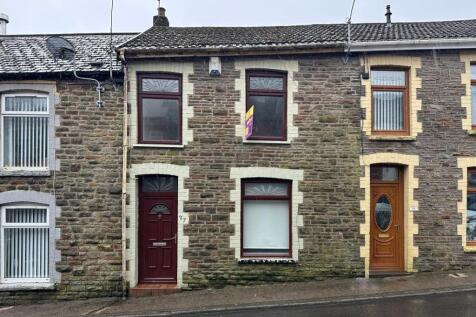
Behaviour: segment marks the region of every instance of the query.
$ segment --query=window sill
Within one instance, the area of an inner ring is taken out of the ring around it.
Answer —
[[[176,148],[178,149],[186,147],[184,145],[174,144],[133,144],[132,147],[135,148]]]
[[[415,141],[416,139],[416,137],[412,136],[401,136],[383,135],[372,135],[368,137],[369,140],[374,141]]]
[[[48,170],[10,170],[0,169],[0,177],[13,177],[11,176],[20,177],[47,177],[51,175],[50,171]]]
[[[289,145],[292,143],[289,141],[283,141],[259,140],[243,140],[243,144],[262,144],[279,145]]]
[[[293,259],[289,258],[242,258],[238,260],[239,265],[240,264],[282,264],[293,265],[297,263],[297,261]]]
[[[53,283],[30,283],[26,282],[24,283],[0,284],[0,292],[5,291],[25,291],[44,290],[56,290],[56,285]]]
[[[465,246],[464,248],[464,252],[467,253],[476,253],[476,246]]]

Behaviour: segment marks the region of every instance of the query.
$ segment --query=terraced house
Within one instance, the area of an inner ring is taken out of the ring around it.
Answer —
[[[32,142],[12,137],[8,125],[11,107],[18,99],[13,91],[51,91],[46,88],[28,86],[33,79],[54,80],[50,96],[59,95],[48,117],[52,146],[47,155],[53,167],[23,171],[15,176],[7,164],[0,180],[2,213],[2,259],[0,288],[11,290],[0,295],[3,302],[33,294],[47,299],[115,295],[126,289],[133,295],[228,285],[304,280],[337,276],[372,276],[476,267],[476,118],[476,20],[404,23],[392,22],[388,11],[386,23],[305,25],[269,27],[171,27],[162,7],[151,28],[138,35],[116,35],[116,53],[123,67],[115,63],[118,90],[105,89],[109,99],[101,110],[94,107],[94,86],[80,86],[71,77],[71,68],[54,68],[66,62],[61,60],[41,71],[29,72],[24,64],[37,58],[42,68],[49,53],[18,55],[17,45],[31,46],[35,36],[21,37],[2,36],[1,70],[2,104],[2,164],[10,160],[12,141],[19,150]],[[48,254],[48,276],[12,276],[9,270],[39,263],[37,254]],[[93,52],[88,46],[102,35],[78,35],[66,37],[85,50],[77,57]],[[109,78],[105,68],[91,69],[90,58],[84,58],[83,69],[103,81]],[[33,255],[9,254],[27,244],[31,236]],[[11,292],[20,287],[29,290],[47,282],[52,291]],[[48,250],[38,240],[41,231],[49,235]],[[12,226],[18,229],[22,240],[8,237]],[[37,236],[22,229],[28,226],[36,227]],[[51,219],[39,225],[36,221],[15,219]],[[39,194],[27,194],[18,190],[35,191]],[[29,149],[38,154],[39,145]]]
[[[51,299],[66,299],[96,296],[122,295],[121,270],[121,201],[123,97],[121,66],[114,57],[113,74],[116,90],[110,81],[109,34],[71,34],[63,36],[73,44],[77,54],[75,66],[71,61],[55,60],[47,47],[48,35],[0,35],[0,94],[1,98],[0,195],[0,304]],[[92,77],[101,81],[104,89],[102,94],[103,108],[96,108],[97,93],[91,81],[76,79],[73,75],[74,68],[80,76]],[[132,34],[115,34],[112,39],[115,46],[134,36]]]

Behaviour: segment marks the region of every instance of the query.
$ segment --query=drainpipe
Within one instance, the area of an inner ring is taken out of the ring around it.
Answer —
[[[122,287],[123,299],[125,299],[127,291],[126,274],[126,219],[127,197],[127,170],[128,148],[128,69],[126,60],[124,55],[124,51],[121,49],[119,57],[123,65],[124,69],[124,81],[123,88],[124,92],[123,111],[124,118],[123,119],[123,155],[122,178],[122,224]]]

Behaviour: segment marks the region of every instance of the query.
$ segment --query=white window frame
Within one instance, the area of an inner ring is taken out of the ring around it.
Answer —
[[[1,265],[0,280],[0,284],[10,284],[33,283],[51,283],[51,272],[48,273],[49,277],[47,278],[5,278],[5,259],[4,234],[4,228],[44,228],[49,230],[48,238],[51,239],[50,216],[50,211],[48,207],[39,205],[32,205],[14,204],[12,205],[2,206],[0,209],[1,216],[0,214],[0,243],[1,241],[0,250],[1,257],[0,259]],[[6,223],[6,209],[42,209],[47,211],[46,222],[42,223],[33,223],[28,224],[22,223]],[[48,241],[48,252],[47,256],[48,262],[48,271],[50,270],[50,266],[51,256],[50,257],[51,250],[50,245],[51,247],[50,241]]]
[[[25,170],[30,171],[49,171],[50,146],[49,127],[51,123],[49,121],[50,111],[49,96],[47,93],[43,94],[37,93],[17,93],[13,94],[2,94],[1,98],[0,127],[0,169],[7,171],[21,171]],[[48,121],[47,138],[48,140],[46,144],[47,148],[46,167],[5,167],[4,156],[4,141],[3,137],[4,131],[4,119],[9,116],[29,116],[46,117]],[[6,101],[6,97],[25,97],[23,96],[42,98],[46,98],[46,103],[47,107],[46,111],[36,112],[28,111],[30,112],[16,111],[5,111]]]

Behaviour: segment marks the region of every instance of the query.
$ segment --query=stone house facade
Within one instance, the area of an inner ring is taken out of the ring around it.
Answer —
[[[108,52],[109,34],[75,34],[63,36],[75,46],[78,57],[75,68],[80,76],[93,77],[104,83],[103,108],[96,108],[97,92],[91,82],[74,79],[72,62],[55,60],[47,48],[48,35],[0,36],[0,54],[1,136],[2,142],[0,175],[1,243],[0,304],[17,304],[23,302],[107,296],[118,296],[122,294],[121,269],[122,265],[121,220],[122,144],[123,98],[121,64],[114,61],[113,75],[116,82],[116,90],[109,81],[109,56]],[[130,38],[133,34],[118,34],[112,37],[116,46]]]
[[[331,277],[372,276],[441,270],[474,268],[476,244],[476,150],[473,145],[476,106],[476,21],[363,24],[352,25],[350,41],[346,24],[228,28],[171,28],[162,7],[153,27],[138,35],[114,35],[118,60],[114,65],[117,91],[107,85],[104,109],[95,109],[95,88],[72,79],[70,66],[55,61],[47,69],[43,60],[24,69],[8,57],[16,46],[32,41],[34,37],[2,37],[0,65],[3,116],[11,115],[5,107],[10,91],[46,93],[49,112],[42,114],[48,122],[48,168],[26,171],[0,170],[1,243],[12,226],[6,213],[19,213],[20,220],[34,212],[48,216],[49,221],[35,226],[49,231],[49,282],[5,283],[5,272],[18,266],[8,264],[1,267],[0,304],[33,299],[59,299],[122,295],[127,288],[130,295],[229,285],[306,280]],[[107,47],[103,47],[104,54],[93,59],[105,60],[103,67],[93,68],[88,57],[82,63],[84,74],[106,81],[109,76]],[[66,37],[79,47],[91,42],[100,47],[108,42],[99,34]],[[18,56],[19,61],[31,60],[31,56]],[[83,56],[94,50],[85,46]]]
[[[322,25],[234,28],[171,28],[162,9],[162,18],[151,28],[116,49],[126,67],[128,112],[126,231],[127,246],[124,252],[127,270],[125,278],[132,292],[155,284],[175,288],[189,288],[309,279],[336,276],[369,276],[473,267],[475,243],[471,168],[476,166],[472,120],[474,85],[476,80],[474,20],[432,23],[392,23],[352,25],[350,43],[346,25]]]

